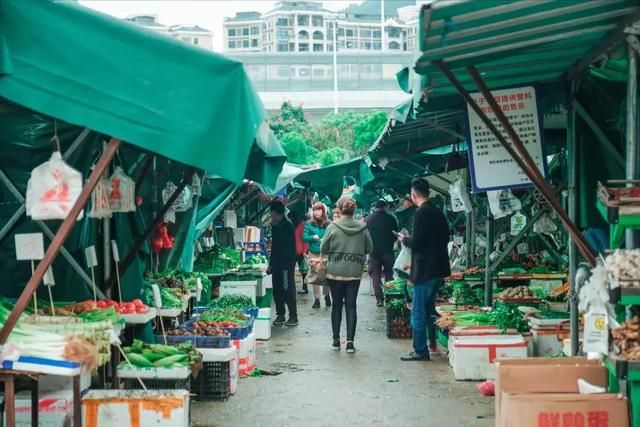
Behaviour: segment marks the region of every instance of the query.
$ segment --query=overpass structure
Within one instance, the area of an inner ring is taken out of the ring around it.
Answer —
[[[297,104],[302,104],[312,120],[334,111],[334,101],[337,97],[338,111],[356,111],[389,110],[407,99],[408,95],[400,89],[396,80],[396,73],[403,68],[412,64],[413,54],[409,52],[354,52],[342,53],[338,51],[334,57],[333,52],[263,52],[227,53],[227,55],[243,63],[267,110],[277,110],[285,100]],[[337,91],[334,91],[334,83],[337,83]]]

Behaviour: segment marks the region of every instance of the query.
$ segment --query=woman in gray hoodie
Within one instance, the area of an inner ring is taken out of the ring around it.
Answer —
[[[357,204],[352,198],[343,198],[338,202],[338,206],[343,216],[328,227],[321,244],[321,254],[328,256],[327,273],[327,282],[331,290],[331,298],[333,302],[331,315],[333,335],[333,342],[332,346],[334,350],[340,350],[340,335],[343,305],[346,311],[347,341],[346,349],[347,353],[355,353],[354,341],[357,319],[356,302],[366,257],[372,250],[372,240],[366,225],[353,218]]]

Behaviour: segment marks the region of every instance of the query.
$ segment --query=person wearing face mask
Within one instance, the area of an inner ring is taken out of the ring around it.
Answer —
[[[411,312],[411,320],[413,332],[413,343],[414,351],[400,358],[404,361],[423,361],[430,360],[430,353],[437,354],[437,341],[434,321],[437,314],[435,310],[435,301],[438,289],[443,284],[443,279],[451,274],[447,247],[450,238],[449,227],[444,214],[428,200],[430,189],[428,181],[421,179],[413,179],[412,184],[411,198],[417,209],[414,213],[412,236],[397,235],[403,244],[411,248],[412,253],[410,278],[414,285]],[[427,348],[427,331],[430,344]]]
[[[312,210],[312,217],[310,221],[306,223],[303,235],[303,241],[309,244],[309,262],[310,272],[307,278],[306,283],[313,286],[314,303],[312,307],[316,309],[321,307],[320,299],[321,289],[324,296],[326,306],[331,307],[331,299],[329,295],[329,288],[323,284],[324,280],[321,276],[320,271],[324,266],[322,265],[325,260],[320,252],[321,241],[324,236],[329,223],[326,206],[323,203],[319,202],[313,205]]]
[[[334,222],[341,218],[342,214],[340,209],[337,207],[335,207],[332,213],[332,221],[334,221]]]

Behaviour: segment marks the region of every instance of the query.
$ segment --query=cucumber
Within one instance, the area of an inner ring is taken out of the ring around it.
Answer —
[[[176,355],[168,356],[164,358],[153,363],[153,366],[158,367],[167,367],[174,364],[182,361],[186,359],[187,355],[183,354],[178,354]]]
[[[139,354],[135,353],[132,353],[127,355],[127,356],[132,364],[138,367],[154,367],[154,364],[147,359],[143,356]]]
[[[168,356],[176,355],[181,354],[181,351],[177,348],[172,346],[157,344],[152,344],[151,346],[150,344],[150,349],[155,353],[159,353]]]
[[[146,359],[153,363],[166,357],[166,355],[160,353],[156,353],[150,350],[144,350],[142,354]]]
[[[125,354],[128,354],[134,352],[134,348],[130,346],[126,346],[121,348]]]

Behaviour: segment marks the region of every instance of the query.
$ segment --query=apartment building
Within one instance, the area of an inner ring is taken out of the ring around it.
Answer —
[[[385,21],[383,34],[380,17],[381,9],[380,0],[367,0],[360,4],[353,5],[340,12],[333,12],[323,8],[322,3],[314,1],[282,0],[271,10],[263,14],[256,12],[238,12],[234,18],[226,18],[223,25],[225,52],[331,52],[334,48],[334,29],[337,28],[336,40],[339,50],[355,52],[360,51],[405,51],[409,49],[407,24],[403,21],[398,12],[402,8],[414,6],[416,20],[410,25],[417,25],[417,10],[414,0],[386,0],[385,5]]]
[[[125,19],[149,29],[169,36],[175,39],[203,48],[209,50],[213,50],[213,32],[196,25],[180,25],[166,26],[159,23],[156,15],[135,15]]]

